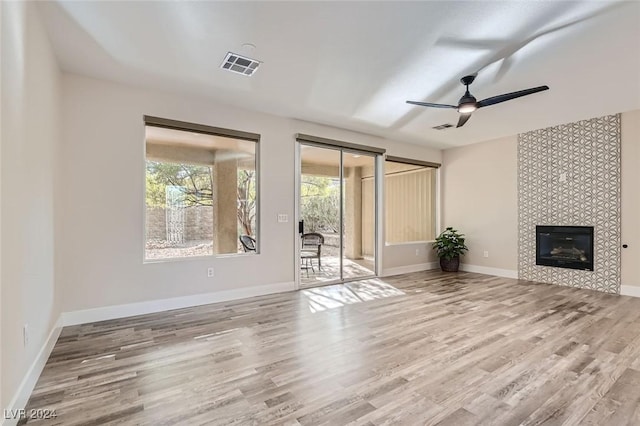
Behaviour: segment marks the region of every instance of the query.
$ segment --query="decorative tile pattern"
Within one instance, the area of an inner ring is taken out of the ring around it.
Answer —
[[[620,293],[621,222],[620,215],[621,181],[620,148],[621,144],[620,115],[616,114],[525,133],[518,135],[519,248],[519,278],[529,280],[597,290],[610,293]],[[594,226],[594,271],[583,271],[535,265],[535,229],[536,225],[583,226]]]

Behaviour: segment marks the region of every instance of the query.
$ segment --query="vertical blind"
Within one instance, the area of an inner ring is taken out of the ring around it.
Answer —
[[[386,242],[391,244],[418,241],[427,241],[435,239],[435,169],[422,167],[412,170],[386,174],[385,179],[385,205],[384,216],[386,232]],[[374,251],[374,237],[363,231],[372,228],[374,219],[373,201],[374,178],[362,178],[362,198],[363,254],[372,255]]]
[[[427,241],[435,238],[434,232],[435,228],[435,169],[429,168],[424,168],[416,170],[385,176],[386,243],[398,243],[416,241]]]

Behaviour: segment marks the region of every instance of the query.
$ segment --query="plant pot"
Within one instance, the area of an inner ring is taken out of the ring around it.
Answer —
[[[445,272],[458,272],[459,268],[460,260],[460,258],[461,257],[457,256],[451,259],[440,258],[440,262],[441,270]]]

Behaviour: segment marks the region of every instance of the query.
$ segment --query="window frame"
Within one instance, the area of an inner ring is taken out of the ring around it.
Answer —
[[[261,134],[223,128],[200,124],[145,115],[143,115],[142,131],[143,135],[142,152],[142,171],[143,193],[142,201],[143,213],[142,242],[142,256],[143,264],[151,264],[171,262],[200,261],[222,258],[253,256],[261,254],[261,199],[260,144]],[[147,151],[146,130],[147,126],[160,127],[175,130],[199,133],[229,138],[238,139],[255,143],[255,150],[254,154],[256,175],[255,180],[256,203],[255,207],[256,211],[255,223],[256,229],[255,235],[256,243],[256,252],[221,253],[217,254],[180,257],[171,257],[159,259],[146,259],[146,244],[147,240],[146,229],[147,224],[146,201],[147,190],[146,179]]]

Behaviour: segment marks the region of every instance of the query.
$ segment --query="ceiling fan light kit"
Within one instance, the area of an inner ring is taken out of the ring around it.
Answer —
[[[458,107],[458,112],[461,113],[470,113],[476,110],[477,108],[475,104],[476,103],[463,103],[465,104],[460,104]]]
[[[460,82],[467,87],[464,94],[460,99],[457,105],[440,104],[414,101],[405,101],[409,104],[435,108],[456,109],[460,114],[459,120],[456,127],[462,127],[469,119],[472,113],[476,110],[483,107],[493,105],[550,89],[546,85],[505,94],[495,96],[479,101],[470,93],[469,86],[475,80],[476,74],[463,77]]]

